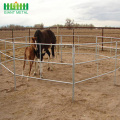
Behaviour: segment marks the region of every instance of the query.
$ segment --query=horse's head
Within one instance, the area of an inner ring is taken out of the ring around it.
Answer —
[[[36,43],[37,37],[32,37],[31,43]],[[37,45],[35,44],[30,45],[36,50],[37,50]]]

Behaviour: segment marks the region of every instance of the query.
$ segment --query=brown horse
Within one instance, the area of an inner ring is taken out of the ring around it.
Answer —
[[[26,61],[27,60],[32,60],[30,61],[29,62],[29,71],[28,75],[30,76],[31,71],[33,63],[34,58],[35,60],[36,48],[37,48],[36,44],[32,44],[28,47],[26,47],[24,55],[24,59],[25,61],[24,61],[22,74],[22,76],[25,68]],[[36,37],[32,37],[31,43],[36,43],[36,39],[38,39]]]
[[[45,31],[36,30],[35,35],[34,33],[34,37],[37,37],[37,41],[36,39],[37,43],[41,43],[42,44],[37,44],[37,49],[36,53],[37,59],[43,58],[42,57],[42,52],[43,50],[47,53],[49,57],[48,56],[48,60],[49,62],[50,54],[50,53],[48,49],[51,48],[52,56],[53,59],[55,55],[54,53],[54,49],[55,45],[53,44],[56,44],[56,38],[54,34],[51,30],[43,30]],[[48,71],[50,68],[48,64],[48,66]],[[52,44],[50,45],[44,45],[46,44]]]

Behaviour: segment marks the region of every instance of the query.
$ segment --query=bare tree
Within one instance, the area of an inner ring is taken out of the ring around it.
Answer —
[[[66,20],[65,27],[68,27],[70,30],[72,26],[73,28],[74,22],[75,21],[68,18]]]
[[[65,27],[69,27],[67,28],[70,29],[73,27],[94,27],[94,25],[92,24],[83,24],[75,23],[74,20],[72,20],[68,18],[66,20]]]
[[[35,23],[34,28],[43,28],[44,26],[44,24],[42,23],[40,24],[36,24]]]
[[[60,27],[64,27],[64,25],[60,24],[55,24],[49,27],[58,27],[56,26]]]

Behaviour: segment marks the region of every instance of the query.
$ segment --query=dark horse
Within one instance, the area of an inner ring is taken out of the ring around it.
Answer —
[[[40,59],[42,55],[42,51],[44,50],[48,55],[49,56],[48,59],[49,61],[50,53],[48,49],[51,48],[52,56],[53,59],[55,55],[54,51],[55,45],[53,44],[56,44],[56,38],[54,33],[50,30],[43,30],[45,31],[36,30],[35,35],[34,33],[34,37],[37,37],[36,41],[38,42],[36,43],[41,43],[41,45],[38,44],[37,47],[36,55],[38,59]],[[44,45],[46,44],[52,44],[50,45]],[[51,69],[49,67],[48,65],[48,69]],[[41,60],[42,62],[42,59]]]
[[[50,53],[48,49],[49,48],[50,48],[51,47],[51,49],[53,58],[55,56],[54,51],[54,49],[55,45],[53,45],[51,46],[53,47],[50,46],[52,45],[46,45],[44,44],[56,44],[56,38],[54,34],[51,30],[45,30],[41,32],[40,30],[37,30],[34,35],[34,37],[37,37],[37,41],[36,39],[37,43],[43,43],[43,45],[41,45],[41,48],[40,47],[40,45],[37,45],[37,58],[40,58],[40,49],[41,49],[41,54],[42,52],[43,48],[45,52],[46,50],[46,52],[50,57]]]

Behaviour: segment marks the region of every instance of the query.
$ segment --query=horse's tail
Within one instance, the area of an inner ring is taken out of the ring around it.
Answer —
[[[52,45],[51,49],[52,53],[52,57],[54,58],[55,57],[55,53],[54,52],[55,45]]]
[[[54,33],[50,30],[47,30],[48,35],[50,36],[52,45],[51,49],[52,53],[52,57],[55,57],[55,53],[54,50],[56,42],[56,38]]]
[[[55,50],[56,38],[55,34],[52,32],[53,36],[53,42],[54,46],[53,44],[51,49],[52,51],[52,56],[55,57],[55,51],[54,53]]]

